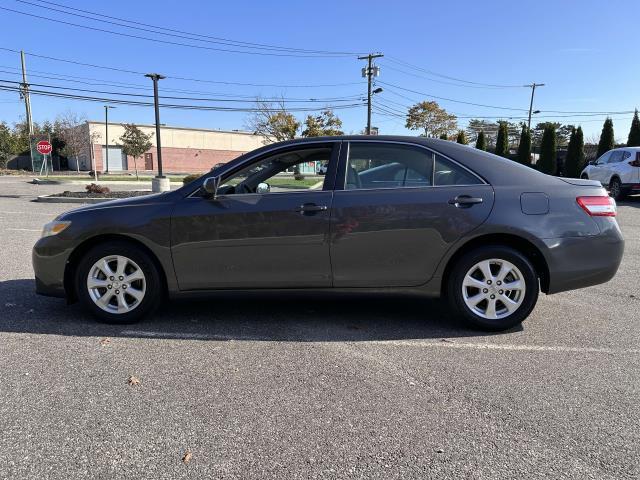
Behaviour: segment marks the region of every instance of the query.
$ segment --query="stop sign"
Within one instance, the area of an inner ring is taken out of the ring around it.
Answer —
[[[39,141],[36,146],[37,152],[43,155],[45,155],[50,154],[52,150],[52,146],[50,142],[48,141]]]

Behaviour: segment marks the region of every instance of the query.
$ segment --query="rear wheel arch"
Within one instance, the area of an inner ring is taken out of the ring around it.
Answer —
[[[165,292],[168,288],[167,279],[167,275],[160,261],[153,251],[142,242],[126,235],[116,234],[106,234],[92,237],[84,241],[74,249],[68,259],[64,274],[64,287],[68,303],[72,303],[78,300],[75,284],[75,273],[80,261],[86,253],[96,246],[104,243],[115,242],[125,242],[137,246],[146,252],[150,257],[154,263],[161,277],[161,284]]]
[[[443,273],[441,285],[441,296],[445,297],[450,274],[454,266],[459,259],[467,253],[474,249],[484,246],[503,246],[516,250],[525,256],[533,265],[540,280],[540,288],[542,292],[547,293],[549,289],[550,277],[549,269],[545,258],[540,249],[532,242],[521,236],[510,234],[486,234],[472,239],[460,246],[448,260]]]

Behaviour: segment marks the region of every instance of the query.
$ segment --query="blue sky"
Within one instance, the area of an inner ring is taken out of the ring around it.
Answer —
[[[435,96],[488,106],[476,106],[437,99],[441,106],[460,116],[485,116],[522,117],[526,111],[489,108],[495,106],[526,110],[529,103],[530,88],[487,88],[481,84],[522,85],[535,81],[547,84],[536,91],[535,109],[540,109],[539,120],[553,120],[582,125],[587,138],[599,134],[605,115],[570,117],[577,114],[548,112],[624,112],[640,106],[640,63],[637,55],[640,3],[636,0],[602,2],[594,0],[518,2],[508,1],[405,2],[397,1],[254,2],[250,1],[220,2],[185,0],[180,2],[136,1],[82,2],[78,0],[52,0],[59,4],[175,29],[241,41],[317,50],[356,52],[382,51],[380,82],[385,91],[376,99],[387,114],[374,113],[373,124],[386,134],[406,133],[402,119],[387,113],[405,111],[408,104]],[[149,42],[61,24],[1,10],[0,47],[110,67],[206,80],[197,82],[168,78],[159,85],[166,95],[225,98],[282,97],[299,99],[356,97],[366,92],[366,84],[359,71],[364,64],[353,56],[300,58],[230,53]],[[29,82],[99,90],[150,94],[150,81],[140,75],[117,72],[27,56],[28,71],[68,76],[89,83],[120,82],[141,87],[124,90],[109,86],[97,86],[31,76]],[[244,129],[247,113],[162,110],[163,124],[226,129]],[[34,120],[53,119],[60,112],[71,109],[97,121],[104,116],[102,104],[32,96]],[[13,0],[0,0],[1,7],[141,36],[148,33],[93,22]],[[114,121],[153,123],[153,109],[120,105],[109,114]],[[14,92],[0,92],[0,120],[16,122],[25,111]],[[366,108],[362,106],[335,112],[343,119],[345,132],[359,132],[366,124]],[[18,81],[19,55],[0,50],[0,79]],[[632,114],[613,114],[616,137],[625,142]],[[287,85],[277,87],[215,84],[208,81]],[[337,86],[295,88],[290,85],[321,85],[342,84]],[[202,93],[168,93],[168,89]],[[188,41],[164,36],[155,36],[171,41]],[[347,100],[323,104],[351,104]],[[397,62],[409,62],[420,70]],[[212,43],[190,42],[215,47]]]

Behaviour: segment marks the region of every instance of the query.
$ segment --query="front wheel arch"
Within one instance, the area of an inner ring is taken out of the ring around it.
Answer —
[[[116,241],[129,243],[138,247],[145,251],[150,257],[154,263],[161,277],[160,282],[166,294],[168,286],[166,273],[160,261],[150,248],[140,241],[128,236],[119,234],[106,234],[92,237],[84,241],[73,250],[67,261],[64,273],[64,288],[68,304],[75,303],[78,299],[75,283],[75,274],[80,261],[87,252],[94,247],[100,244]]]

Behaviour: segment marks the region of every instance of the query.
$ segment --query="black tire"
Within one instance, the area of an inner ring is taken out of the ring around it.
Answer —
[[[623,191],[621,182],[619,178],[613,177],[609,184],[609,195],[617,201],[622,199],[626,196]]]
[[[587,179],[589,179],[588,175],[584,174],[582,174],[581,179],[589,180]]]
[[[453,267],[448,278],[447,295],[450,306],[460,319],[471,327],[487,331],[503,331],[511,328],[523,322],[530,314],[537,302],[539,291],[539,282],[537,273],[529,259],[517,250],[501,245],[491,245],[476,248],[460,257]],[[463,295],[463,281],[469,270],[479,262],[491,259],[506,260],[518,268],[522,275],[522,279],[525,283],[525,291],[523,300],[519,307],[510,315],[496,319],[487,319],[477,314],[466,305]]]
[[[80,260],[75,272],[75,286],[78,298],[81,304],[95,316],[100,322],[115,324],[125,324],[137,322],[154,311],[161,303],[163,288],[161,277],[157,265],[146,251],[135,244],[124,241],[113,241],[106,243],[101,243],[90,249]],[[129,258],[139,266],[145,276],[146,290],[143,298],[131,311],[119,314],[107,312],[96,305],[90,296],[87,286],[87,278],[93,265],[99,260],[110,255],[119,255]]]

